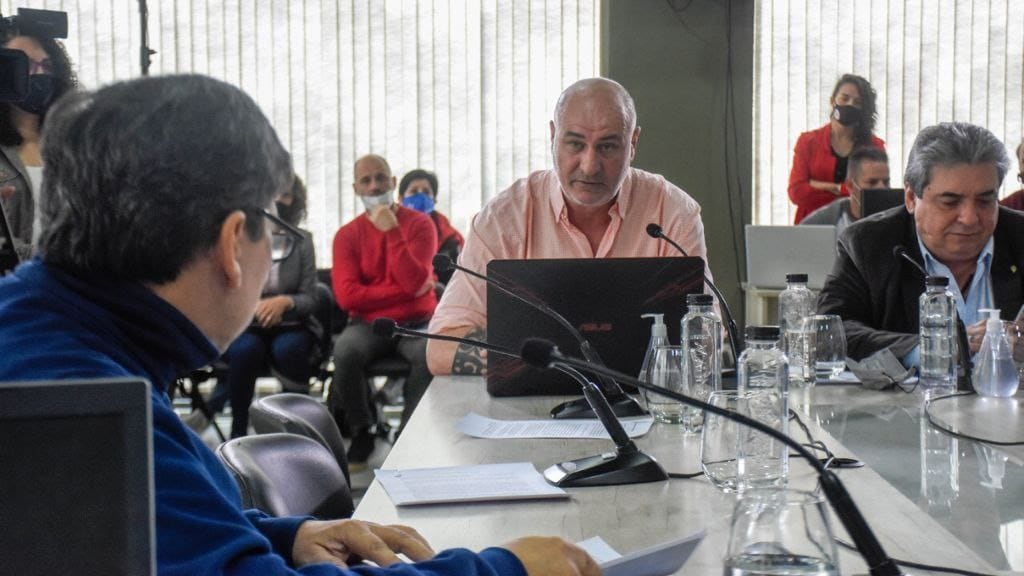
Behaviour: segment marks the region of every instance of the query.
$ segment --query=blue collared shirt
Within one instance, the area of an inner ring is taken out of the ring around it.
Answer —
[[[959,289],[959,285],[949,268],[932,255],[918,237],[919,248],[924,258],[925,269],[930,276],[946,276],[949,280],[949,291],[953,295],[959,317],[966,327],[984,319],[978,310],[994,307],[994,299],[991,286],[990,271],[994,245],[994,240],[991,236],[977,259],[976,269],[968,288],[966,300]],[[908,367],[919,366],[919,347],[916,347],[903,358],[903,364]]]
[[[977,310],[995,307],[990,278],[990,271],[993,254],[994,240],[991,236],[977,259],[975,272],[969,284],[966,301],[961,293],[958,283],[947,266],[936,259],[925,247],[922,242],[918,239],[920,249],[924,257],[925,268],[929,275],[936,276],[946,276],[949,280],[949,291],[953,294],[959,316],[965,326],[970,326],[985,318]]]

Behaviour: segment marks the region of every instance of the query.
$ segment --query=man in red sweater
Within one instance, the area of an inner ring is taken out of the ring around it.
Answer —
[[[337,340],[334,350],[335,372],[329,396],[330,407],[340,423],[342,418],[353,435],[348,454],[348,462],[359,465],[366,462],[374,449],[373,420],[370,387],[363,370],[374,360],[397,351],[411,364],[410,372],[405,381],[403,423],[407,420],[432,379],[426,365],[425,340],[406,338],[394,340],[373,335],[372,322],[379,318],[391,318],[403,326],[415,329],[425,329],[436,305],[432,261],[437,249],[437,236],[433,223],[427,215],[393,202],[396,181],[386,160],[382,157],[371,154],[358,159],[354,167],[354,191],[367,210],[338,230],[333,243],[332,285],[337,304],[348,312],[349,322]]]

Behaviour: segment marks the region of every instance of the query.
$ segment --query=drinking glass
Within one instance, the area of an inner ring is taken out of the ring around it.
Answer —
[[[839,574],[838,557],[826,505],[820,494],[778,487],[744,490],[737,500],[732,519],[729,541],[723,573],[728,576],[779,575],[834,576]]]
[[[1024,376],[1024,327],[1016,321],[1002,321],[1003,329],[1011,349],[1014,363],[1019,377]]]
[[[647,381],[652,384],[681,394],[684,393],[685,373],[683,364],[685,360],[685,354],[682,346],[672,345],[656,347],[648,369]],[[683,403],[644,389],[643,394],[648,409],[656,421],[671,424],[683,424],[685,412]]]
[[[707,411],[701,432],[701,447],[700,451],[701,467],[705,475],[716,488],[725,492],[734,492],[739,489],[738,470],[738,459],[739,441],[742,434],[742,425],[722,416]],[[749,397],[749,393],[741,393],[735,390],[720,390],[709,393],[708,404],[745,415],[746,409],[745,399]]]
[[[815,315],[812,319],[814,327],[814,332],[813,336],[815,340],[814,348],[816,372],[824,378],[836,378],[845,370],[846,348],[846,340],[842,320],[838,315]]]

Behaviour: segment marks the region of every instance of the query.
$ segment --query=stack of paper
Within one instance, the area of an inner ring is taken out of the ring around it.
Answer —
[[[563,490],[547,483],[531,463],[507,463],[469,466],[399,470],[376,470],[376,477],[396,506],[404,506],[443,503],[532,499],[568,498],[568,494]]]

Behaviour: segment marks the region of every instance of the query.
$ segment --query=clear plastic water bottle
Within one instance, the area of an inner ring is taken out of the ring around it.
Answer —
[[[919,351],[920,363],[920,384],[926,389],[940,392],[954,389],[957,381],[956,348],[956,322],[957,314],[954,298],[948,290],[949,279],[944,276],[928,276],[925,281],[926,291],[920,296],[920,347]]]
[[[778,310],[779,326],[783,336],[782,348],[789,360],[790,384],[795,388],[815,385],[815,371],[813,347],[812,327],[807,323],[807,319],[816,313],[816,294],[807,287],[808,278],[807,274],[786,274],[787,288],[779,294],[779,306]]]
[[[686,300],[688,312],[681,321],[682,343],[686,357],[685,374],[685,389],[687,394],[698,399],[706,401],[711,391],[721,390],[722,322],[713,309],[713,297],[707,294],[689,294]],[[684,427],[687,432],[700,432],[703,420],[703,411],[688,406],[684,415]]]
[[[1012,350],[1003,329],[998,309],[979,309],[980,313],[989,315],[986,324],[986,330],[982,344],[978,354],[973,377],[973,383],[975,390],[979,395],[992,397],[1009,397],[1015,394],[1019,385],[1019,377],[1013,359]]]
[[[788,359],[778,346],[780,331],[777,326],[748,326],[746,330],[746,348],[738,360],[738,391],[746,396],[741,411],[749,416],[788,435]],[[738,443],[738,468],[739,484],[743,488],[777,485],[784,485],[788,476],[788,449],[786,445],[760,432],[744,428]]]

